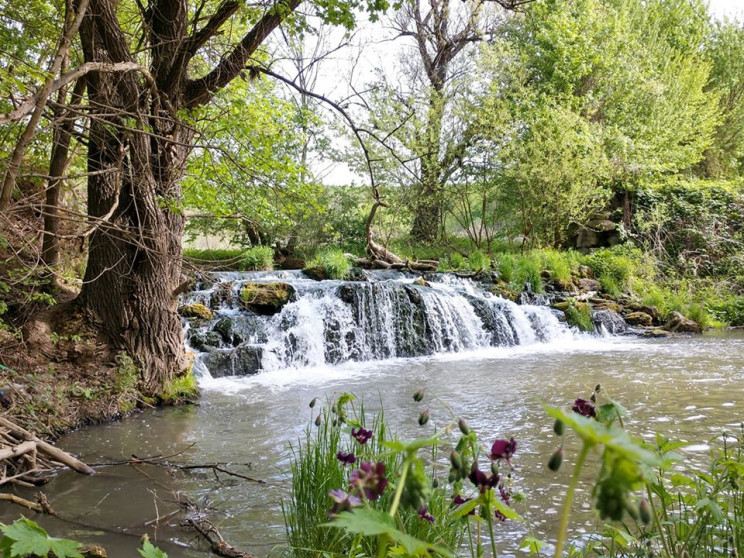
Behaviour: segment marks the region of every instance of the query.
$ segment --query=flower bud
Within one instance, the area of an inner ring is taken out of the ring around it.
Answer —
[[[434,489],[438,488],[439,484],[438,478],[434,478],[432,481],[431,485]]]
[[[491,471],[493,475],[497,475],[499,474],[499,470],[498,465],[496,461],[492,461],[491,464]]]
[[[452,465],[453,469],[458,470],[458,471],[463,469],[463,463],[461,455],[455,450],[453,450],[450,455],[450,461]]]
[[[320,426],[321,424],[321,415],[319,414],[316,418],[314,422],[315,426]]]
[[[463,435],[468,435],[471,431],[469,426],[465,420],[461,418],[458,422],[458,426],[460,430]]]
[[[429,409],[427,409],[421,413],[418,420],[419,425],[422,426],[426,424],[428,422],[429,418]]]
[[[649,503],[646,498],[642,498],[639,504],[639,516],[642,522],[646,525],[650,524],[652,517],[651,508]]]
[[[451,468],[448,477],[448,482],[451,484],[457,481],[458,479],[458,475],[457,471],[453,468],[452,470]]]
[[[318,400],[318,397],[314,397],[309,404],[309,406],[311,409],[315,407]]]
[[[563,449],[561,445],[554,453],[549,460],[548,467],[550,470],[555,472],[559,470],[562,464],[563,458]]]
[[[425,390],[423,388],[418,390],[413,394],[413,400],[416,402],[420,402],[423,400],[424,396],[424,392]]]
[[[563,435],[565,430],[565,426],[563,422],[559,419],[556,419],[553,426],[553,431],[554,431],[556,435],[561,436]]]

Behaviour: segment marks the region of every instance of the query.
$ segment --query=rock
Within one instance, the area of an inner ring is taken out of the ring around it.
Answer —
[[[217,332],[211,331],[206,333],[200,332],[194,332],[189,337],[189,345],[196,350],[203,352],[209,352],[221,347],[221,337]]]
[[[230,282],[218,283],[215,289],[211,294],[209,304],[212,309],[219,309],[223,307],[233,308],[233,283],[231,280]]]
[[[279,269],[286,270],[292,270],[305,269],[306,263],[304,259],[292,257],[287,257],[279,261],[278,264]]]
[[[636,302],[631,302],[626,305],[626,310],[633,312],[643,312],[653,317],[654,323],[658,323],[659,316],[656,306],[646,305]]]
[[[663,338],[670,337],[671,333],[662,329],[658,328],[653,328],[655,329],[651,329],[643,331],[641,335],[646,338]]]
[[[209,353],[203,356],[202,360],[210,372],[214,378],[229,376],[244,376],[258,373],[261,368],[261,360],[263,353],[263,348],[258,346],[242,346],[232,350],[217,350]]]
[[[199,303],[185,305],[179,308],[179,314],[186,318],[196,318],[209,321],[214,318],[214,313],[203,304]]]
[[[488,289],[491,294],[515,302],[518,297],[518,293],[507,288],[507,286],[503,284],[497,284],[492,286]]]
[[[670,314],[664,327],[664,329],[671,332],[690,333],[701,333],[701,327],[694,321],[675,311]]]
[[[577,285],[580,291],[583,292],[597,291],[601,288],[600,284],[597,280],[589,278],[580,278]]]
[[[617,314],[621,314],[622,308],[618,303],[611,300],[603,300],[605,299],[595,300],[593,299],[589,301],[592,303],[594,309],[598,311],[603,310],[607,310]]]
[[[321,266],[315,266],[317,267],[305,268],[303,269],[303,273],[310,278],[314,280],[319,281],[326,280],[328,277],[325,268]]]
[[[625,319],[628,324],[634,326],[640,326],[647,327],[652,325],[653,321],[652,316],[644,312],[632,312],[626,315]]]
[[[551,307],[561,311],[565,311],[570,305],[570,301],[562,301],[558,302],[554,302],[551,306]]]
[[[275,283],[268,283],[250,282],[244,284],[241,290],[241,302],[244,307],[259,315],[273,315],[279,312],[294,297],[295,291],[294,287],[286,283],[279,282]]]
[[[605,232],[614,230],[618,227],[616,223],[608,219],[595,219],[588,222],[586,226],[596,231],[601,232]]]
[[[225,343],[229,345],[236,346],[246,343],[252,344],[257,343],[262,343],[267,341],[267,334],[265,325],[261,319],[256,316],[250,315],[239,315],[223,318],[217,321],[213,328],[213,333],[218,334]]]
[[[353,267],[349,272],[346,278],[349,281],[354,281],[361,282],[368,281],[368,277],[362,268],[358,267]]]
[[[416,285],[424,287],[430,287],[430,284],[422,277],[418,277],[417,279],[413,281],[413,284]]]
[[[592,312],[592,318],[597,329],[599,330],[603,329],[609,334],[614,335],[627,333],[628,327],[626,322],[619,313],[610,309],[602,309]]]
[[[589,279],[594,279],[594,272],[592,268],[588,266],[584,265],[580,265],[578,269],[579,275],[580,278]]]

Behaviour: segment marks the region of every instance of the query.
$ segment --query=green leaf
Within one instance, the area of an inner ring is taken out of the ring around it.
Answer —
[[[167,554],[163,551],[152,544],[146,536],[143,540],[143,544],[141,549],[138,549],[139,554],[145,558],[168,558]]]
[[[531,535],[527,535],[518,548],[523,549],[528,549],[531,554],[539,554],[542,549],[547,545],[547,543]]]
[[[698,501],[695,507],[696,510],[699,511],[707,508],[710,512],[713,517],[718,521],[722,521],[724,517],[722,510],[716,502],[708,498],[703,498]]]
[[[388,535],[395,529],[393,518],[385,512],[364,508],[357,508],[350,511],[345,511],[338,514],[334,521],[324,524],[324,526],[343,529],[352,534],[360,534],[364,536],[372,536],[384,534]]]
[[[12,541],[9,548],[9,558],[29,556],[48,556],[51,551],[57,558],[84,558],[78,550],[80,543],[70,540],[51,537],[35,522],[26,518],[21,518],[9,526],[3,525],[0,528],[6,538]],[[2,545],[7,548],[6,542]]]
[[[466,502],[457,507],[453,513],[453,517],[457,519],[464,517],[474,510],[478,505],[479,501],[475,499]]]

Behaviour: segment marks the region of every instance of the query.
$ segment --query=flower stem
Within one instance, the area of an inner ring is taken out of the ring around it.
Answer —
[[[492,555],[494,558],[498,556],[496,549],[494,534],[493,515],[490,504],[488,501],[485,506],[486,513],[487,517],[487,522],[489,530],[489,534],[491,546]],[[494,497],[493,492],[487,497],[489,498]]]
[[[578,484],[579,476],[591,445],[585,441],[582,448],[575,465],[572,476],[564,501],[564,505],[558,530],[554,558],[561,558],[567,537],[567,528],[574,496],[576,488]]]
[[[389,515],[394,518],[397,512],[400,502],[405,484],[405,481],[411,464],[411,460],[410,456],[405,459],[400,477],[399,477],[392,503],[388,512]],[[378,550],[377,554],[378,558],[385,558],[389,537],[385,534],[379,536],[378,541]]]
[[[665,531],[663,531],[652,495],[651,489],[649,484],[647,482],[646,489],[649,503],[651,511],[655,526],[657,530],[663,546],[667,556],[672,557],[673,555],[669,546],[667,538]]]

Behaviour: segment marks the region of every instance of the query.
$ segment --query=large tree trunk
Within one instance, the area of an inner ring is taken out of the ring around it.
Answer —
[[[89,98],[92,109],[88,158],[88,212],[93,230],[89,238],[89,255],[80,302],[107,335],[114,347],[126,351],[134,360],[140,370],[141,388],[146,394],[156,394],[186,367],[181,323],[176,311],[176,292],[181,272],[181,244],[184,222],[178,203],[181,194],[179,182],[191,140],[190,132],[170,115],[158,110],[159,104],[150,95],[150,86],[137,72],[114,73],[92,72],[89,81]],[[123,34],[115,18],[115,4],[107,0],[92,0],[89,14],[80,31],[86,62],[127,62],[130,57]]]

